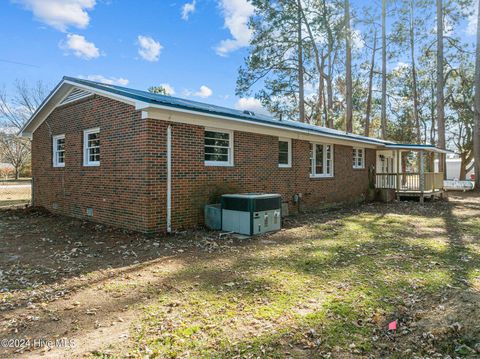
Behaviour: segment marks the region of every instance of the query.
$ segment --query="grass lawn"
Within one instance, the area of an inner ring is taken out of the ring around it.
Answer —
[[[0,181],[0,208],[4,208],[29,204],[31,200],[31,180],[24,180],[16,180]]]
[[[169,238],[148,237],[62,217],[22,210],[0,212],[0,262],[0,338],[67,338],[75,341],[75,348],[0,349],[0,355],[63,357],[85,356],[92,358],[138,357],[297,358],[443,358],[447,356],[473,358],[480,356],[480,198],[477,194],[451,194],[449,202],[380,204],[364,205],[350,209],[298,216],[287,220],[285,229],[275,234],[250,239],[220,238],[213,232],[185,232]],[[387,331],[388,323],[397,320],[398,331]]]

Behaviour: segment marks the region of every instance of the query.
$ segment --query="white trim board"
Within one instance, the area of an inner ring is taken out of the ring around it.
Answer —
[[[179,123],[189,124],[204,127],[221,128],[227,130],[254,133],[278,137],[296,139],[310,141],[328,141],[329,143],[348,146],[358,145],[359,141],[342,140],[335,137],[319,134],[306,130],[296,130],[268,124],[261,124],[251,121],[244,121],[213,115],[203,115],[189,111],[189,116],[183,112],[177,112],[170,109],[154,109],[147,111],[147,118]],[[363,147],[374,149],[383,147],[361,142]]]

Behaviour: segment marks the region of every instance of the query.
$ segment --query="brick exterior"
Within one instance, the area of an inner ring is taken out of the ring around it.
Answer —
[[[329,202],[351,201],[361,197],[368,189],[368,168],[375,164],[375,150],[366,150],[365,169],[352,169],[352,147],[334,145],[334,178],[309,178],[309,160],[310,142],[292,139],[292,168],[278,168],[278,137],[234,131],[234,167],[213,167],[204,165],[204,127],[150,119],[141,119],[140,113],[131,106],[106,98],[96,96],[57,108],[33,134],[32,163],[35,205],[45,207],[51,211],[75,217],[86,218],[86,207],[94,208],[92,220],[125,228],[146,232],[162,232],[166,230],[166,136],[168,124],[172,126],[172,229],[189,228],[202,223],[202,207],[217,192],[261,192],[280,193],[289,206],[290,211],[294,212],[299,208],[293,202],[294,193],[302,193],[301,203],[302,209],[313,209]],[[97,167],[82,167],[83,130],[100,126],[101,152],[101,165]],[[66,134],[66,162],[64,168],[52,168],[52,135]]]

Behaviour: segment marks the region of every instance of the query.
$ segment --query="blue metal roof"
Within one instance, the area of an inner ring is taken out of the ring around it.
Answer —
[[[93,81],[68,77],[64,77],[63,79],[70,82],[91,87],[136,100],[148,103],[154,105],[158,105],[197,112],[203,114],[209,114],[254,122],[259,124],[272,125],[293,129],[315,132],[321,135],[332,136],[340,138],[380,145],[389,144],[393,144],[393,142],[377,139],[345,132],[337,130],[291,120],[279,120],[269,116],[218,106],[176,97],[152,93],[120,86],[106,84]]]

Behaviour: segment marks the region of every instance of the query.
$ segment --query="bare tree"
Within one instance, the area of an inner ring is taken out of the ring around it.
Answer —
[[[446,149],[445,130],[444,95],[444,69],[443,32],[444,28],[443,21],[443,5],[442,0],[436,0],[436,19],[437,31],[436,35],[437,39],[436,74],[436,95],[437,129],[437,146],[442,149]],[[445,157],[442,153],[440,157],[440,171],[446,174],[445,167]]]
[[[386,115],[387,97],[387,83],[386,66],[387,62],[386,43],[386,0],[382,0],[382,12],[381,16],[382,22],[382,35],[381,33],[382,39],[382,83],[381,115],[381,135],[382,139],[386,139],[387,121]]]
[[[375,24],[373,24],[374,30],[372,52],[369,72],[368,89],[367,101],[366,106],[366,111],[364,129],[364,135],[369,137],[370,133],[370,122],[372,103],[373,93],[373,81],[375,65],[375,57],[377,49],[377,29],[375,28]]]
[[[414,13],[415,9],[415,5],[414,0],[410,0],[410,14],[409,35],[410,49],[411,61],[412,83],[413,109],[413,113],[415,122],[416,132],[416,137],[417,143],[421,143],[421,135],[419,113],[418,95],[417,84],[417,71],[416,67],[415,44],[415,30],[414,26],[415,22],[415,17]]]
[[[14,85],[14,96],[9,97],[5,89],[0,92],[0,125],[18,130],[22,127],[40,105],[48,93],[47,87],[44,82],[39,81],[30,86],[25,80],[17,80]]]
[[[298,34],[298,72],[299,94],[299,122],[305,122],[305,112],[304,89],[304,77],[303,54],[303,49],[302,26],[302,13],[301,0],[298,0],[297,2],[298,30],[297,28]]]
[[[345,116],[346,124],[346,132],[353,133],[353,105],[352,96],[353,92],[352,87],[352,60],[351,37],[350,10],[350,4],[349,0],[345,0],[344,10],[345,12],[345,24],[346,56],[346,81],[345,79],[346,85],[345,95],[346,103],[346,112]]]
[[[30,158],[30,141],[27,139],[19,137],[14,135],[6,134],[0,134],[0,157],[9,163],[14,167],[15,174],[15,178],[18,179],[22,168],[28,162]]]
[[[475,81],[474,86],[475,90],[474,103],[474,127],[473,146],[473,150],[475,165],[475,183],[477,191],[480,190],[480,3],[479,1],[477,12],[477,29],[475,63]]]

